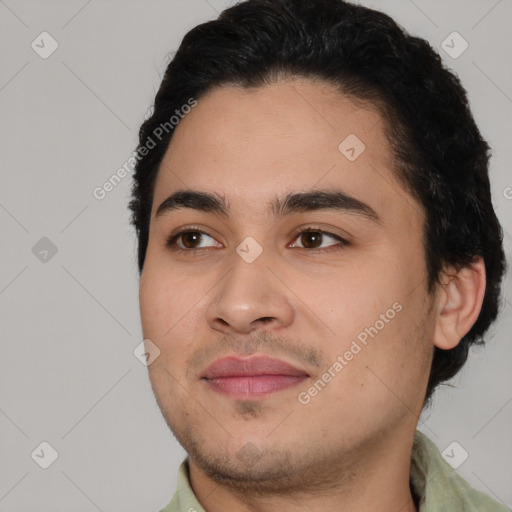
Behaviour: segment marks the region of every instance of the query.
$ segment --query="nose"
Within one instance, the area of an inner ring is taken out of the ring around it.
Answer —
[[[275,329],[288,326],[293,322],[294,314],[294,308],[289,299],[292,294],[284,283],[287,279],[278,279],[279,270],[273,266],[272,271],[267,268],[268,262],[262,253],[252,264],[245,261],[234,253],[232,268],[215,289],[217,293],[211,294],[211,301],[207,309],[207,320],[210,327],[225,334],[240,333],[247,334],[258,328]]]

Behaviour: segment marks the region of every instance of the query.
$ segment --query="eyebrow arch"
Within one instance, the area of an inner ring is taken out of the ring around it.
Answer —
[[[277,197],[269,203],[269,213],[275,219],[279,219],[296,212],[305,212],[321,210],[328,210],[341,211],[357,215],[381,225],[382,221],[379,215],[369,205],[339,189],[315,189],[304,192],[289,193],[281,198]],[[155,214],[157,218],[166,213],[184,208],[188,208],[209,213],[214,213],[225,217],[229,217],[229,203],[223,195],[207,192],[187,189],[175,192],[162,202],[158,207]]]

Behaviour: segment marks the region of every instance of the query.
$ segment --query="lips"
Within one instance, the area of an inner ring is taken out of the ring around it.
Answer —
[[[225,357],[217,360],[206,369],[202,377],[208,379],[248,376],[261,376],[265,375],[284,376],[309,377],[308,373],[285,362],[271,357],[262,355],[263,356],[255,356],[245,359],[233,356]]]
[[[201,379],[213,390],[236,399],[260,399],[271,393],[287,389],[297,385],[310,377],[308,373],[286,362],[262,355],[248,358],[242,358],[231,356],[219,359],[209,366],[204,372]]]

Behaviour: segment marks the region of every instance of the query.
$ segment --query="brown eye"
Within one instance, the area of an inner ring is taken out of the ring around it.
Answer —
[[[297,236],[296,240],[300,241],[300,245],[295,247],[314,250],[316,249],[329,251],[349,245],[347,241],[338,236],[328,232],[317,229],[310,229],[312,228],[301,231]],[[329,243],[329,239],[334,240],[335,243]],[[321,247],[325,243],[329,244],[326,246]]]
[[[195,248],[195,244],[197,244],[201,239],[201,233],[196,231],[189,231],[181,234],[181,239],[183,243],[183,246],[189,249],[191,248]]]
[[[173,249],[185,251],[192,251],[195,249],[201,249],[215,246],[216,242],[211,236],[204,232],[199,230],[185,230],[173,235],[171,235],[167,241],[166,245]],[[214,244],[205,245],[209,239],[212,240]]]
[[[300,234],[300,239],[302,243],[305,248],[318,248],[319,245],[321,245],[323,238],[323,233],[316,231],[307,231]]]

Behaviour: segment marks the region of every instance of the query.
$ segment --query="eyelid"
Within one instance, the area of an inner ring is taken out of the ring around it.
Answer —
[[[179,228],[175,231],[170,234],[166,239],[166,246],[172,246],[176,245],[175,242],[181,234],[188,232],[198,232],[206,235],[216,240],[217,235],[210,234],[209,230],[204,227],[200,225],[187,225]],[[177,250],[181,249],[182,250],[187,252],[191,252],[195,250],[200,250],[205,248],[195,249],[183,249],[177,246]]]
[[[347,233],[342,230],[324,226],[317,224],[304,224],[296,228],[295,228],[289,236],[295,238],[300,234],[304,232],[313,231],[317,231],[339,239],[345,241],[347,244],[350,243],[351,236]],[[338,232],[341,231],[341,234]]]
[[[302,234],[310,232],[318,232],[328,236],[338,241],[338,243],[322,248],[317,248],[311,249],[300,247],[296,247],[296,249],[301,249],[312,255],[341,250],[351,245],[351,242],[347,239],[350,237],[344,237],[334,232],[318,226],[306,225],[294,230],[292,237],[293,242]]]

